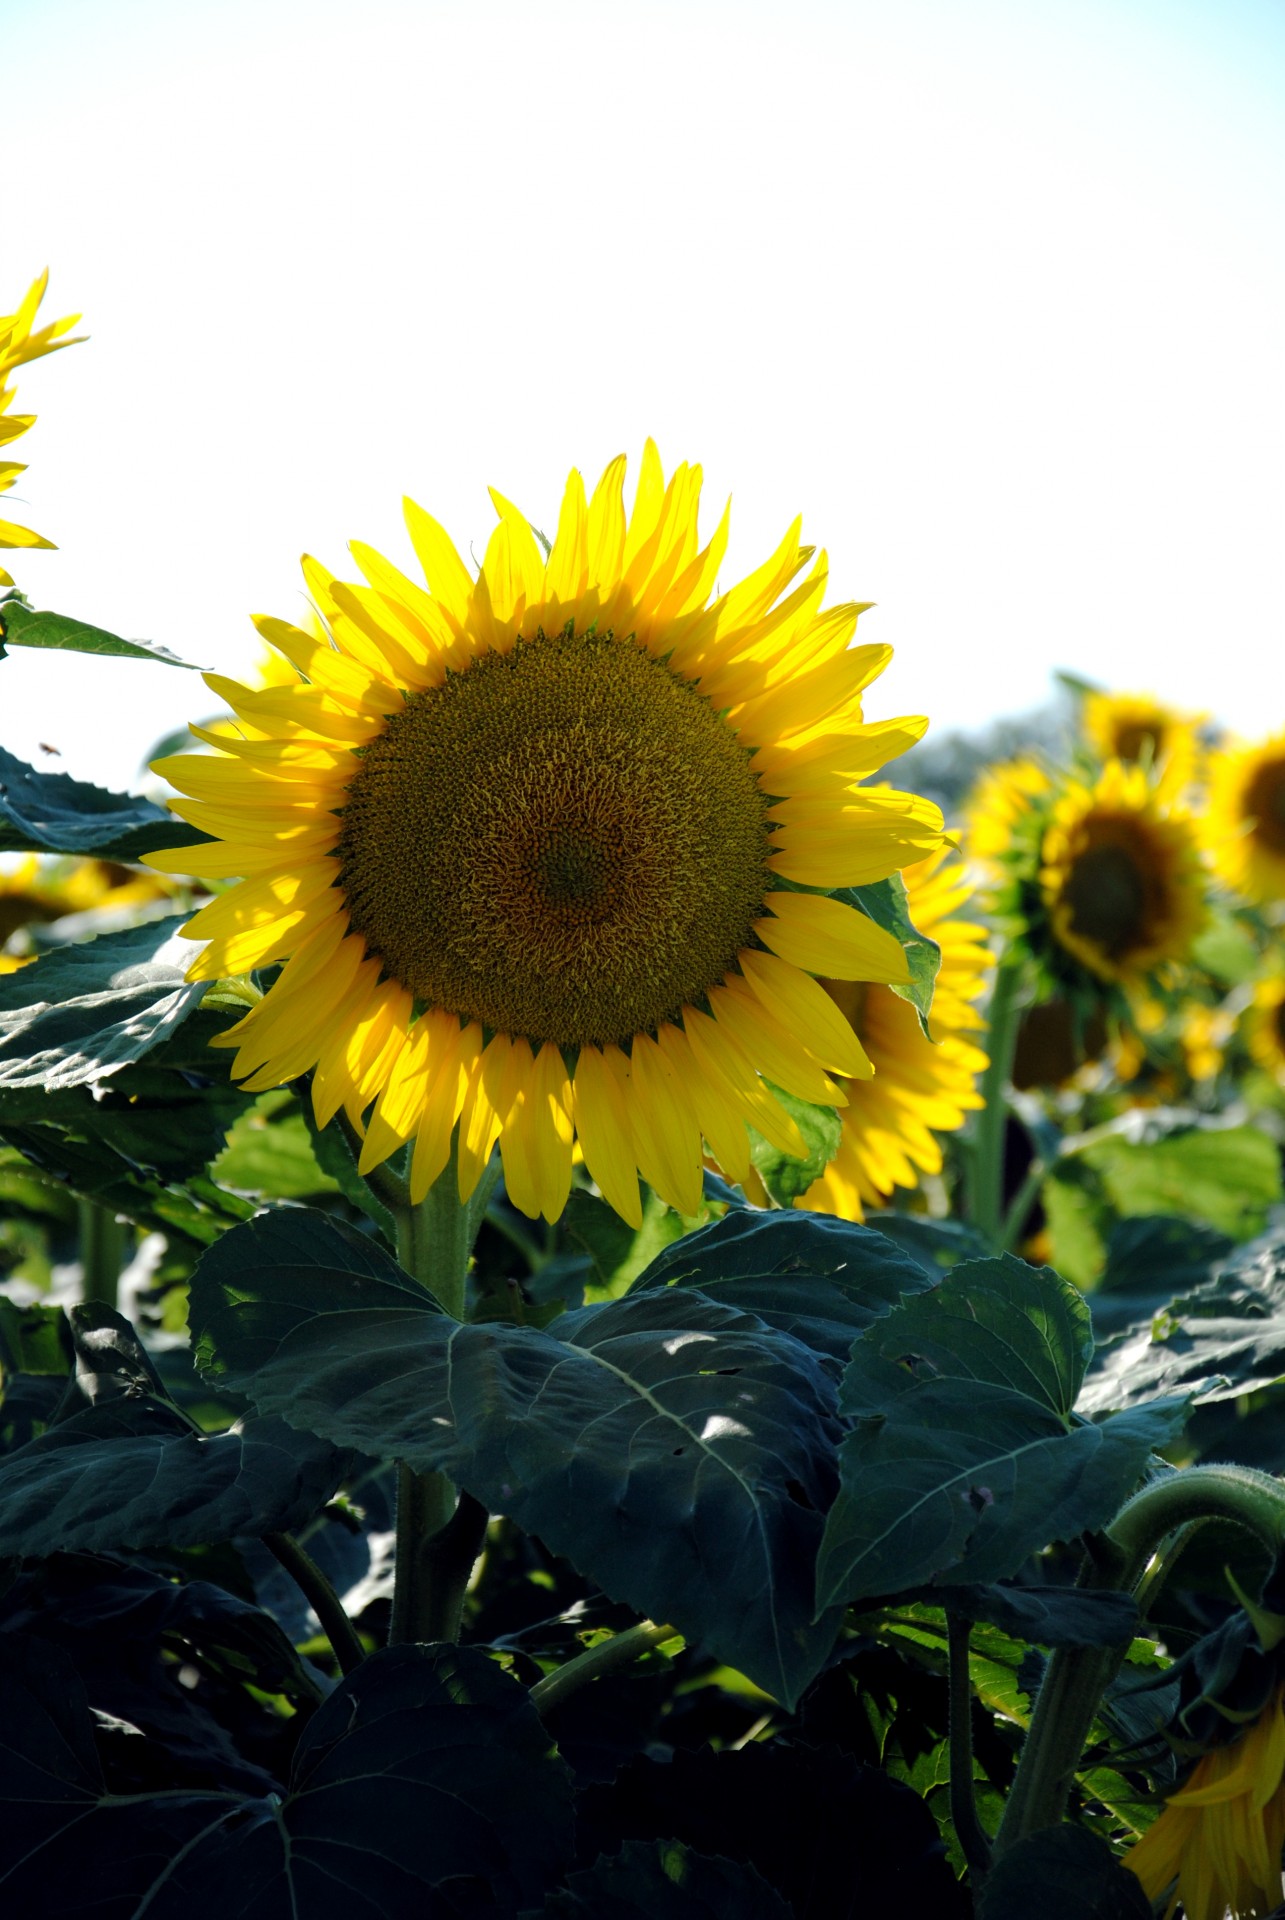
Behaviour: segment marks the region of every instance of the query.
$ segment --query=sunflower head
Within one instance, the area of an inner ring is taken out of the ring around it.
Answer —
[[[1020,858],[1031,839],[1031,824],[1053,792],[1053,777],[1034,757],[1022,756],[989,768],[978,781],[965,807],[965,842],[968,855],[988,877],[993,877],[1015,856]]]
[[[102,907],[128,907],[147,903],[174,891],[160,876],[130,866],[103,860],[43,859],[34,854],[25,856],[8,868],[0,868],[0,951],[11,945],[18,950],[7,955],[15,967],[29,957],[23,937],[31,927],[49,924],[67,915]]]
[[[1254,989],[1253,999],[1245,1017],[1245,1035],[1252,1058],[1281,1085],[1285,1087],[1285,972],[1275,971],[1258,981]]]
[[[1255,902],[1267,904],[1285,900],[1285,735],[1284,731],[1255,746],[1230,749],[1210,757],[1208,807],[1204,822],[1205,842],[1215,870],[1226,885]]]
[[[151,858],[162,870],[241,879],[185,929],[208,944],[191,971],[201,979],[286,962],[262,1000],[228,1036],[235,1074],[256,1090],[308,1072],[322,1125],[341,1107],[364,1134],[363,1171],[411,1143],[411,1197],[420,1198],[457,1148],[461,1196],[469,1196],[497,1140],[513,1204],[553,1219],[566,1200],[576,1140],[592,1177],[625,1217],[639,1218],[638,1172],[684,1213],[697,1210],[705,1151],[735,1180],[749,1173],[749,1124],[790,1154],[804,1142],[768,1082],[806,1101],[844,1105],[843,1081],[870,1076],[871,1063],[818,977],[884,984],[909,977],[902,949],[841,895],[938,849],[942,816],[928,801],[858,784],[923,733],[922,719],[866,723],[861,698],[890,650],[852,644],[860,606],[823,609],[827,559],[800,544],[798,522],[754,575],[711,599],[726,545],[727,515],[704,546],[697,535],[700,470],[682,466],[667,480],[649,442],[631,514],[623,504],[624,459],[610,465],[590,500],[573,472],[547,558],[523,515],[497,494],[498,525],[475,578],[437,522],[408,502],[407,526],[427,581],[421,586],[368,547],[353,545],[364,582],[347,584],[306,560],[317,630],[262,618],[259,631],[294,667],[293,684],[252,688],[206,676],[238,717],[235,735],[193,729],[216,753],[158,764],[188,796],[174,807],[217,843]]]
[[[1083,702],[1082,727],[1089,747],[1100,762],[1113,760],[1154,768],[1167,787],[1176,792],[1188,786],[1196,770],[1199,753],[1198,729],[1202,719],[1182,714],[1146,694],[1089,693]]]
[[[76,342],[66,337],[80,315],[68,316],[33,332],[33,324],[49,278],[46,272],[33,283],[16,312],[0,315],[0,448],[17,439],[33,425],[35,416],[11,414],[10,410],[17,393],[10,377],[14,369],[34,359]],[[25,527],[0,519],[0,549],[50,548],[54,543]],[[0,459],[0,495],[8,490],[26,469],[23,464]],[[12,586],[11,576],[0,567],[0,586]]]

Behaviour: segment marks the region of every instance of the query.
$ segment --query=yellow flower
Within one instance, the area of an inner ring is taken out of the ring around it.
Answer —
[[[1183,1009],[1179,1023],[1179,1036],[1188,1075],[1194,1083],[1214,1079],[1222,1069],[1226,1050],[1235,1026],[1234,1015],[1222,1006],[1209,1006],[1190,1000]]]
[[[1195,824],[1183,809],[1165,801],[1142,767],[1111,761],[1092,787],[1071,779],[1052,810],[1041,846],[1040,886],[1054,939],[1101,981],[1140,986],[1162,963],[1183,956],[1206,916]]]
[[[1218,876],[1230,887],[1254,901],[1265,903],[1285,899],[1285,735],[1282,731],[1259,745],[1228,750],[1211,756],[1208,806],[1204,824],[1205,841]]]
[[[875,1069],[873,1079],[848,1084],[839,1151],[798,1205],[856,1220],[863,1219],[865,1205],[882,1206],[897,1186],[914,1188],[922,1175],[940,1172],[943,1156],[936,1134],[959,1129],[968,1111],[983,1105],[975,1084],[988,1059],[969,1037],[984,1024],[976,1003],[992,960],[983,926],[955,915],[970,893],[957,864],[940,852],[904,871],[911,917],[918,930],[939,942],[942,954],[930,1018],[933,1041],[924,1036],[915,1009],[886,986],[828,979],[825,985],[855,1031]]]
[[[965,819],[965,844],[968,855],[985,869],[992,869],[1011,850],[1016,831],[1031,812],[1032,804],[1048,794],[1053,784],[1049,773],[1031,757],[1019,757],[988,769],[978,782],[967,804]]]
[[[1250,1053],[1254,1060],[1285,1086],[1285,974],[1275,973],[1259,981],[1255,987],[1253,1000],[1246,1017],[1246,1037]]]
[[[6,950],[16,937],[32,926],[48,924],[65,916],[101,907],[121,908],[149,903],[173,891],[160,877],[123,864],[101,860],[43,860],[33,853],[0,870],[0,972],[12,972],[34,955]]]
[[[1181,1903],[1186,1920],[1246,1920],[1271,1913],[1282,1898],[1281,1856],[1285,1840],[1285,1713],[1279,1688],[1241,1736],[1202,1755],[1181,1791],[1169,1797],[1160,1816],[1123,1859],[1153,1903],[1173,1886],[1165,1917],[1169,1920]]]
[[[34,282],[16,313],[0,316],[0,448],[17,439],[34,424],[35,415],[11,415],[8,411],[17,393],[8,378],[15,367],[74,342],[64,337],[80,316],[70,315],[33,333],[32,324],[47,284],[47,271]],[[0,549],[21,548],[50,548],[53,543],[33,531],[0,518]],[[23,463],[0,461],[0,494],[9,490],[26,467]],[[0,567],[0,586],[12,586],[11,576]]]
[[[1203,716],[1185,716],[1148,695],[1092,693],[1085,697],[1082,720],[1085,736],[1099,758],[1154,766],[1167,789],[1178,792],[1190,782],[1196,769],[1199,750],[1197,731]]]
[[[570,475],[547,561],[522,514],[495,493],[499,521],[475,580],[436,521],[408,502],[407,525],[430,586],[427,592],[363,544],[351,550],[368,584],[349,586],[308,560],[304,574],[331,642],[274,619],[255,623],[303,676],[297,685],[254,692],[213,674],[206,682],[246,723],[241,740],[193,730],[217,752],[157,764],[189,798],[173,807],[219,842],[149,858],[164,870],[243,879],[188,922],[188,936],[209,941],[190,974],[205,979],[287,962],[263,999],[230,1034],[234,1074],[256,1091],[313,1070],[313,1104],[322,1125],[342,1107],[365,1132],[363,1171],[413,1139],[411,1196],[418,1201],[447,1164],[457,1124],[459,1193],[470,1196],[498,1139],[513,1204],[554,1219],[565,1203],[577,1137],[590,1175],[624,1218],[639,1221],[638,1169],[667,1202],[690,1215],[700,1206],[703,1140],[732,1180],[750,1172],[747,1122],[790,1153],[804,1142],[763,1079],[807,1101],[845,1104],[840,1078],[868,1077],[872,1065],[815,975],[887,982],[908,977],[902,949],[836,892],[887,875],[941,845],[940,811],[911,794],[868,792],[855,784],[922,734],[921,719],[864,723],[861,693],[891,656],[888,647],[851,645],[860,606],[821,609],[828,564],[799,543],[799,522],[754,575],[710,601],[726,545],[727,516],[704,548],[696,535],[701,471],[680,466],[668,483],[649,441],[631,515],[624,510],[624,458],[612,461],[589,502],[578,472]]]

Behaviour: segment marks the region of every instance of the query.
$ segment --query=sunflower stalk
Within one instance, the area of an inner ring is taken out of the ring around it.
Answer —
[[[1153,1602],[1162,1584],[1145,1580],[1153,1558],[1171,1535],[1210,1518],[1232,1521],[1255,1535],[1275,1558],[1285,1543],[1285,1486],[1266,1474],[1236,1466],[1193,1466],[1174,1471],[1146,1485],[1125,1504],[1105,1534],[1093,1542],[1077,1583],[1085,1589],[1130,1591],[1141,1601]],[[1127,1656],[1128,1642],[1114,1647],[1063,1647],[1055,1650],[1040,1688],[1025,1745],[995,1843],[996,1859],[1028,1834],[1059,1823],[1104,1693]]]
[[[959,1844],[976,1886],[989,1867],[991,1855],[990,1841],[977,1816],[973,1783],[972,1714],[972,1692],[969,1665],[971,1622],[954,1613],[947,1611],[949,1710],[948,1736],[949,1750],[949,1800],[951,1817]]]
[[[1007,1091],[1017,1039],[1019,1000],[1023,969],[1019,958],[1010,952],[999,963],[992,992],[987,1041],[988,1064],[980,1088],[984,1104],[978,1118],[973,1140],[968,1183],[969,1212],[974,1223],[994,1244],[1000,1242],[1005,1224],[1002,1207],[1005,1135],[1008,1110]]]
[[[82,1300],[116,1308],[120,1275],[127,1260],[130,1226],[112,1210],[90,1199],[80,1198],[77,1203],[79,1246],[83,1273]]]

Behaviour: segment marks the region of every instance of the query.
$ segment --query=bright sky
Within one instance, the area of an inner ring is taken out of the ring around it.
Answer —
[[[0,0],[6,182],[0,308],[9,310],[44,264],[53,268],[45,318],[82,308],[92,342],[22,370],[20,408],[38,412],[12,514],[58,540],[60,552],[14,556],[10,569],[33,600],[233,672],[252,657],[251,611],[298,615],[303,549],[345,572],[345,542],[359,537],[412,566],[399,500],[408,491],[480,554],[492,524],[488,481],[548,527],[572,464],[592,482],[609,457],[655,435],[665,462],[703,461],[710,523],[734,493],[728,582],[760,560],[796,513],[831,556],[833,597],[875,600],[861,632],[898,650],[869,712],[927,711],[939,731],[1039,704],[1057,666],[1124,688],[1149,688],[1256,735],[1283,724],[1281,536],[1285,515],[1285,6],[1278,0],[754,0],[336,3],[331,0]],[[15,651],[0,666],[0,743],[45,766],[128,785],[153,738],[214,704],[195,677],[157,667]]]

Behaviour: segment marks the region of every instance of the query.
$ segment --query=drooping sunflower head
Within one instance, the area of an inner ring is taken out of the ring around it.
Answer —
[[[1180,791],[1189,784],[1198,762],[1200,718],[1182,714],[1147,694],[1090,693],[1085,698],[1081,717],[1085,738],[1099,762],[1114,760],[1154,768],[1171,790]]]
[[[929,802],[856,784],[923,733],[922,719],[866,723],[861,694],[890,658],[888,648],[852,645],[859,605],[822,610],[827,565],[790,530],[774,555],[743,583],[711,599],[727,540],[727,515],[706,545],[697,536],[700,471],[683,466],[667,482],[649,442],[631,514],[624,511],[624,459],[613,461],[590,500],[573,472],[547,559],[521,513],[493,494],[500,518],[475,579],[437,522],[408,502],[407,525],[428,582],[420,587],[368,547],[352,547],[365,583],[348,585],[304,561],[321,635],[264,618],[259,630],[298,670],[295,685],[255,690],[207,675],[244,728],[237,738],[194,728],[217,754],[157,763],[190,798],[173,804],[219,843],[151,858],[163,870],[242,880],[188,923],[187,934],[210,942],[191,970],[203,979],[287,962],[259,1005],[224,1039],[238,1049],[232,1071],[254,1090],[312,1071],[314,1106],[323,1125],[341,1107],[365,1134],[364,1169],[413,1140],[411,1194],[418,1199],[446,1165],[457,1125],[460,1192],[467,1198],[498,1139],[511,1200],[552,1219],[565,1203],[576,1137],[591,1175],[622,1215],[639,1218],[637,1171],[683,1212],[699,1206],[703,1142],[733,1180],[750,1170],[747,1122],[791,1153],[803,1139],[764,1081],[810,1101],[844,1104],[840,1077],[868,1076],[871,1064],[815,976],[885,982],[908,977],[901,947],[840,895],[938,847],[942,816]]]
[[[46,272],[34,282],[15,313],[0,315],[0,450],[19,437],[34,424],[35,415],[16,415],[9,411],[17,394],[10,377],[16,367],[74,342],[66,337],[80,316],[70,315],[33,332],[33,323],[49,277]],[[32,530],[0,518],[0,549],[50,548],[54,544]],[[24,464],[0,459],[0,495],[9,490],[26,468]],[[12,586],[11,576],[0,567],[0,586]]]
[[[1285,900],[1285,735],[1284,731],[1255,746],[1230,749],[1211,756],[1209,773],[1209,797],[1203,835],[1215,870],[1226,885],[1255,902],[1267,904]]]
[[[1195,824],[1185,811],[1166,802],[1143,768],[1112,761],[1093,785],[1070,779],[1051,811],[1041,842],[1040,890],[1054,941],[1101,982],[1140,985],[1160,966],[1185,955],[1206,914]]]

